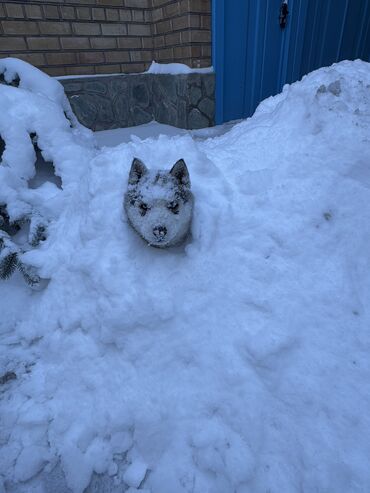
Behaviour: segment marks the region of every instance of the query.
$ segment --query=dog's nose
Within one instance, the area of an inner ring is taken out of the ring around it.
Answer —
[[[153,228],[153,233],[155,237],[159,240],[163,239],[166,236],[167,232],[167,231],[166,227],[162,226],[157,226]]]

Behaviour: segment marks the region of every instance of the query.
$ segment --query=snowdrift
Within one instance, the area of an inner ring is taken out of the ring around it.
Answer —
[[[17,274],[0,285],[1,374],[10,376],[2,381],[0,472],[7,492],[145,491],[155,493],[241,493],[315,491],[358,492],[370,489],[369,349],[370,241],[370,64],[357,61],[337,64],[312,73],[261,103],[254,116],[221,136],[204,140],[189,135],[132,141],[113,148],[96,149],[86,130],[73,121],[65,99],[54,82],[24,64],[18,67],[19,88],[0,86],[0,133],[7,144],[0,167],[0,202],[7,202],[11,219],[35,206],[49,219],[47,240],[22,256],[49,284],[36,293],[23,284]],[[168,168],[181,157],[188,163],[195,200],[192,237],[184,247],[166,251],[151,249],[131,230],[121,207],[129,169],[134,155],[153,168]],[[62,183],[62,190],[48,183],[32,190],[26,183],[35,174],[35,157],[29,133],[36,133],[43,157],[53,163]],[[22,69],[28,73],[22,86]]]

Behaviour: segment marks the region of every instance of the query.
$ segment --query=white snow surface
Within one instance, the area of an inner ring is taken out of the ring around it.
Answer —
[[[2,58],[0,61],[0,73],[4,78],[5,82],[9,84],[18,79],[20,88],[45,97],[50,100],[58,104],[61,109],[63,110],[74,127],[78,128],[87,135],[89,132],[80,125],[70,106],[68,99],[65,94],[63,86],[59,82],[33,66],[19,59],[13,58]],[[16,115],[20,114],[18,110]],[[3,118],[6,116],[3,112]]]
[[[220,136],[201,139],[188,134],[137,139],[116,146],[95,149],[60,120],[56,103],[43,103],[23,89],[0,86],[1,104],[13,104],[7,131],[19,120],[23,132],[37,126],[64,186],[55,201],[38,194],[38,206],[50,207],[48,240],[25,256],[50,283],[38,293],[25,286],[17,275],[0,284],[1,375],[12,370],[18,377],[2,385],[0,470],[5,492],[33,493],[102,492],[202,493],[370,492],[370,358],[370,248],[370,63],[346,61],[314,72],[261,103],[254,115]],[[195,202],[191,239],[181,248],[162,250],[150,248],[129,226],[121,205],[133,156],[152,168],[169,168],[182,157],[189,168]],[[26,159],[13,160],[15,173],[1,165],[0,192],[11,202],[35,200],[34,192],[16,181],[18,174],[32,175],[32,152],[19,147]],[[106,482],[98,490],[92,487],[98,479]]]
[[[195,73],[213,73],[213,67],[195,68],[190,68],[188,65],[180,63],[160,63],[152,61],[151,65],[145,73],[160,74],[174,74],[172,75]]]
[[[143,140],[149,138],[157,138],[161,135],[170,136],[189,135],[198,140],[203,140],[207,138],[221,135],[229,131],[236,122],[241,122],[239,120],[212,127],[199,129],[197,130],[187,130],[160,123],[153,121],[149,123],[127,128],[119,128],[111,130],[95,131],[95,139],[99,147],[113,147],[124,142],[137,141],[138,139]]]

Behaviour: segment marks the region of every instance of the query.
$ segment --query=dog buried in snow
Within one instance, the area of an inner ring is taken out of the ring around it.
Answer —
[[[142,161],[134,157],[129,175],[127,191],[124,200],[124,207],[130,224],[149,245],[160,248],[165,248],[175,246],[182,242],[186,237],[189,231],[192,215],[194,197],[190,189],[191,185],[188,169],[183,159],[178,160],[170,171],[154,170],[149,170]]]

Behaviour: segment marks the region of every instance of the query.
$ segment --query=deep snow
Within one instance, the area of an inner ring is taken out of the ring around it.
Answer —
[[[370,366],[369,301],[370,287],[370,64],[357,61],[337,64],[312,73],[261,104],[253,117],[236,125],[223,135],[203,139],[189,134],[132,140],[117,146],[93,149],[87,136],[55,123],[51,106],[48,125],[39,129],[64,185],[54,198],[13,182],[6,188],[8,200],[42,207],[50,216],[49,238],[42,246],[24,255],[50,282],[43,291],[34,292],[16,276],[0,284],[1,372],[14,371],[18,377],[2,385],[0,469],[6,492],[66,492],[65,481],[74,493],[81,493],[94,478],[87,491],[143,491],[158,493],[370,492]],[[121,204],[133,155],[152,168],[169,168],[181,157],[189,166],[195,205],[191,240],[182,248],[164,251],[149,248],[128,225]],[[46,117],[36,112],[31,94],[26,112],[31,122]],[[14,104],[17,89],[0,87],[0,97],[9,97]],[[27,173],[32,174],[32,155],[27,155]],[[61,139],[69,143],[60,149]]]

